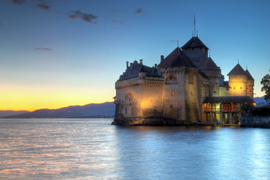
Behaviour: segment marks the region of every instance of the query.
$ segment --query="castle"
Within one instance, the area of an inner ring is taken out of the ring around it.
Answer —
[[[241,104],[246,103],[254,103],[253,98],[253,94],[254,80],[249,71],[242,68],[239,63],[228,73],[229,81],[224,81],[224,77],[221,73],[221,69],[215,63],[208,55],[209,48],[200,40],[198,36],[193,34],[193,37],[184,45],[175,49],[165,58],[161,54],[160,63],[150,67],[143,64],[143,60],[137,61],[136,60],[132,63],[126,62],[126,70],[115,83],[116,92],[115,101],[116,107],[114,124],[125,124],[129,125],[146,122],[147,119],[158,119],[166,125],[187,125],[200,122],[231,124],[237,124],[241,115],[240,108]]]

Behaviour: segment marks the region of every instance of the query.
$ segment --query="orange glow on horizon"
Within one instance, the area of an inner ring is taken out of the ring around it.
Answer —
[[[86,89],[72,88],[74,89],[60,88],[56,89],[50,88],[33,88],[27,87],[29,88],[19,87],[9,87],[5,86],[7,87],[0,89],[0,110],[12,110],[17,111],[21,110],[32,111],[39,109],[56,109],[69,106],[78,105],[84,105],[94,103],[114,102],[112,98],[115,96],[115,90],[109,91],[106,90],[94,91],[90,89]]]

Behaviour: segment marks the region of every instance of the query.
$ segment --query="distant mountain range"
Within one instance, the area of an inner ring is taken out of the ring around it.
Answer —
[[[96,104],[89,104],[82,106],[70,106],[62,108],[56,109],[42,109],[36,110],[32,112],[22,111],[22,113],[17,113],[12,114],[12,111],[9,111],[9,115],[7,112],[5,118],[73,118],[83,118],[90,117],[88,118],[103,117],[113,117],[115,112],[115,106],[113,102],[104,102],[106,103]],[[0,111],[0,117],[4,117],[5,113]]]
[[[262,103],[266,103],[265,98],[264,100],[264,96],[260,97],[255,97],[254,100],[257,104]]]
[[[24,114],[22,113],[27,113],[30,111],[17,111],[8,110],[4,111],[0,111],[0,118],[3,117],[15,115]]]

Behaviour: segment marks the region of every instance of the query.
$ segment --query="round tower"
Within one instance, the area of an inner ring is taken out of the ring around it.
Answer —
[[[247,96],[247,88],[248,78],[246,73],[243,69],[238,63],[228,74],[229,78],[230,94],[232,96]]]

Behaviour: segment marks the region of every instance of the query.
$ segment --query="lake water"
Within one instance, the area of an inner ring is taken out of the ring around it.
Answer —
[[[270,129],[227,127],[139,127],[121,127],[109,125],[113,119],[0,119],[0,179],[130,179],[134,180],[139,179],[207,179],[270,179]]]

